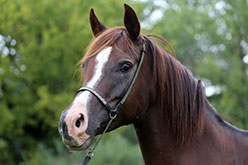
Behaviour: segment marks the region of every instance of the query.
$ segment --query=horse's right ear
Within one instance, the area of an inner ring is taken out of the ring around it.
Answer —
[[[96,36],[98,35],[102,32],[108,28],[106,27],[99,21],[94,12],[93,8],[91,8],[89,20],[90,20],[91,29],[94,36],[94,37],[98,37]]]
[[[124,19],[124,24],[130,36],[133,40],[136,40],[140,34],[140,24],[137,16],[135,12],[129,5],[125,4],[124,5],[125,10]]]

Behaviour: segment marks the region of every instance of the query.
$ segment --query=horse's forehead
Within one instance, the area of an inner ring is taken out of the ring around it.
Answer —
[[[107,66],[111,64],[112,65],[114,64],[112,63],[117,63],[122,59],[127,59],[132,60],[133,57],[130,54],[128,49],[123,45],[117,44],[119,45],[107,46],[94,56],[89,57],[86,61],[88,61],[87,64],[87,68],[88,72],[90,70],[87,75],[91,75],[93,70],[102,70]]]
[[[93,56],[89,56],[85,61],[87,63],[88,63],[90,64],[86,66],[89,67],[91,67],[89,68],[94,69],[95,66],[98,65],[103,65],[108,62],[113,51],[113,47],[111,46],[105,46],[107,47],[103,48],[100,52]]]
[[[126,49],[122,48],[114,46],[108,46],[106,47],[102,50],[95,56],[92,59],[93,62],[94,60],[94,65],[96,65],[101,63],[103,64],[104,62],[105,66],[108,62],[115,62],[119,60],[119,59],[126,58],[130,58],[129,53],[126,52]]]
[[[102,66],[103,65],[108,61],[112,50],[112,46],[107,46],[109,47],[106,47],[96,55],[95,60],[97,62],[97,66],[98,65]]]
[[[103,68],[104,68],[106,64],[109,59],[112,49],[112,48],[113,47],[109,46],[105,48],[96,55],[93,59],[95,59],[94,61],[94,65],[90,65],[91,67],[93,66],[94,68],[89,69],[94,72],[91,72],[92,76],[91,77],[87,83],[86,87],[87,86],[88,87],[94,88],[95,85],[99,82],[103,75]]]
[[[107,46],[99,52],[96,56],[90,57],[90,58],[87,65],[87,72],[85,75],[85,79],[87,82],[87,86],[90,87],[94,87],[100,80],[103,77],[104,73],[104,68],[110,64],[117,63],[121,59],[127,59],[127,58],[131,60],[128,53],[124,52],[126,51],[119,48],[120,47],[112,46]]]

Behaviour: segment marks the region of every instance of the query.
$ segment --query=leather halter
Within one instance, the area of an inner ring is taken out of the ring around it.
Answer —
[[[89,151],[85,157],[82,163],[82,165],[87,165],[91,158],[94,154],[94,151],[97,145],[100,141],[112,122],[116,117],[118,112],[121,107],[125,102],[131,91],[134,85],[141,68],[143,62],[144,56],[146,52],[145,44],[145,40],[146,39],[142,38],[142,47],[141,54],[138,65],[133,78],[129,85],[129,86],[125,94],[122,98],[117,104],[115,108],[111,108],[111,107],[107,101],[95,90],[93,88],[87,87],[83,87],[78,90],[77,93],[85,91],[87,91],[94,95],[103,105],[105,107],[109,114],[110,119],[102,134],[95,143],[93,147],[94,148],[89,149]]]
[[[77,93],[85,91],[88,91],[96,97],[104,106],[108,112],[109,114],[113,115],[117,113],[122,105],[124,104],[127,98],[131,92],[132,89],[134,85],[138,75],[143,62],[144,56],[146,52],[145,45],[145,40],[146,39],[142,38],[143,44],[142,42],[142,47],[140,59],[136,70],[133,78],[130,84],[129,85],[128,89],[124,96],[122,98],[118,103],[114,109],[112,109],[110,105],[108,103],[97,91],[92,88],[88,87],[83,87],[79,89]]]

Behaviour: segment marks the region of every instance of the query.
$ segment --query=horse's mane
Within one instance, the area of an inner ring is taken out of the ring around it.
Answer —
[[[153,75],[158,86],[157,91],[161,105],[164,111],[166,116],[172,133],[174,133],[177,138],[182,144],[186,143],[195,136],[199,135],[203,132],[204,110],[204,94],[202,85],[201,81],[194,78],[191,72],[172,56],[162,49],[149,37],[145,37],[149,45],[149,48],[152,55]],[[165,39],[161,40],[161,37],[157,37],[155,36],[171,48],[168,42],[164,42]]]
[[[142,36],[145,38],[148,45],[148,51],[146,51],[150,53],[152,61],[148,63],[152,64],[151,65],[154,81],[157,82],[157,90],[158,98],[164,111],[171,131],[177,138],[181,143],[186,143],[196,135],[200,135],[203,129],[204,111],[204,94],[202,84],[200,80],[193,79],[192,73],[188,70],[178,61],[172,56],[168,53],[159,47],[157,43],[149,37],[155,37],[159,39],[167,45],[171,50],[173,54],[175,54],[173,50],[165,39],[154,35],[150,36],[147,36]],[[91,57],[96,55],[107,46],[113,46],[121,38],[125,45],[134,55],[139,56],[141,50],[134,50],[135,46],[131,39],[129,38],[127,30],[123,27],[117,27],[108,29],[103,32],[92,41],[87,50],[84,57],[79,61],[80,66],[85,60]],[[83,70],[80,71],[83,73]]]

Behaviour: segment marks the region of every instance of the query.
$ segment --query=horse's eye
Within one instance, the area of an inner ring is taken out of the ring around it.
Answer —
[[[132,64],[130,63],[125,63],[121,66],[120,70],[121,72],[125,72],[129,71],[132,67]]]

